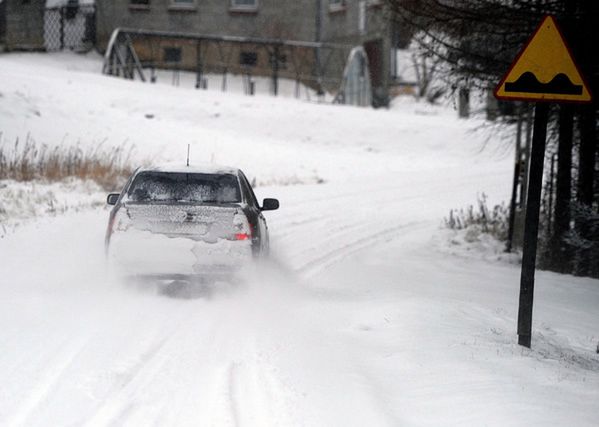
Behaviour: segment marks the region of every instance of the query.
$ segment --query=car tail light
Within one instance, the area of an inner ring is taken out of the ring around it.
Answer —
[[[249,223],[245,214],[239,212],[234,215],[233,222],[233,226],[235,231],[233,235],[231,236],[231,240],[240,241],[251,240],[252,238],[251,229]]]

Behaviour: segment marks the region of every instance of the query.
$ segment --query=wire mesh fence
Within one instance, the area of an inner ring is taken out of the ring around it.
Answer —
[[[4,1],[0,1],[0,45],[4,45],[5,44],[6,32],[6,2]]]
[[[90,50],[95,46],[96,24],[95,5],[76,5],[62,7],[46,8],[44,15],[44,31],[45,47],[47,51],[56,51],[68,49],[80,52],[85,52]]]

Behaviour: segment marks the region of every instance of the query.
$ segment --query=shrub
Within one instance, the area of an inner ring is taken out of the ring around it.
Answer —
[[[448,217],[444,218],[444,223],[446,227],[454,230],[466,230],[466,240],[475,239],[478,232],[489,234],[499,241],[506,241],[508,236],[509,224],[509,208],[503,203],[495,206],[490,210],[487,205],[487,197],[483,192],[478,198],[476,208],[471,204],[465,209],[451,209]]]
[[[70,177],[74,177],[84,180],[88,179],[94,181],[108,191],[118,188],[131,173],[130,159],[134,146],[106,147],[101,143],[93,147],[83,148],[79,145],[50,147],[45,144],[38,144],[28,135],[23,144],[17,139],[10,149],[0,145],[0,179],[11,179],[17,181],[45,180],[49,182],[60,181]]]

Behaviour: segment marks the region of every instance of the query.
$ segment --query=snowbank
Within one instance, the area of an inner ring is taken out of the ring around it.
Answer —
[[[71,179],[61,182],[49,183],[41,181],[19,182],[8,180],[0,180],[0,238],[21,224],[45,217],[58,215],[67,212],[76,212],[89,209],[102,209],[105,204],[105,195],[103,189],[93,181],[83,181],[76,179]]]

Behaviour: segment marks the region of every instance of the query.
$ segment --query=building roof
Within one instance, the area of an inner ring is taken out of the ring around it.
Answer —
[[[69,2],[69,0],[46,0],[46,7],[49,8],[66,6]],[[78,4],[81,5],[85,5],[94,4],[97,2],[94,0],[78,0]],[[0,0],[1,4],[2,0]]]

